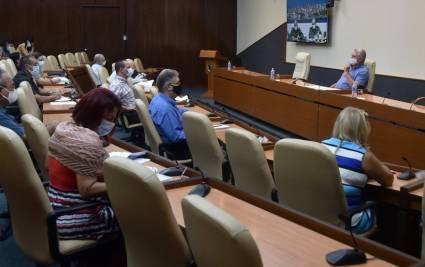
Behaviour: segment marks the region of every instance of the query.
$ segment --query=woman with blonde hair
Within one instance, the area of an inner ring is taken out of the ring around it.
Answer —
[[[359,206],[364,202],[362,196],[362,189],[366,186],[368,178],[372,178],[384,186],[390,186],[393,182],[393,174],[370,150],[367,143],[371,128],[367,118],[368,114],[363,110],[352,107],[347,107],[341,111],[336,120],[333,129],[332,137],[321,142],[335,155],[340,172],[340,174],[349,209],[355,208]],[[352,225],[354,233],[360,233],[368,231],[375,223],[374,214],[369,210],[355,214],[352,220]]]

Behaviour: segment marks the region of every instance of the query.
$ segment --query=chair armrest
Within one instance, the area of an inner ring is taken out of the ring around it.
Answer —
[[[57,226],[56,221],[58,217],[76,212],[85,209],[94,207],[100,205],[110,203],[107,201],[94,201],[92,202],[86,203],[65,208],[57,209],[47,215],[47,223],[48,239],[50,252],[53,258],[58,259],[62,257],[59,248],[59,242],[57,232]]]
[[[351,221],[353,216],[358,213],[366,210],[369,209],[375,208],[376,204],[376,202],[370,201],[366,201],[365,203],[357,207],[350,210],[344,215],[340,216],[340,218],[344,221],[346,230],[350,230],[351,228]]]

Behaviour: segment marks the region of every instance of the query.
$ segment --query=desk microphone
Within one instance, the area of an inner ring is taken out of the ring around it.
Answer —
[[[406,157],[402,156],[401,159],[405,162],[406,162],[409,168],[409,170],[401,173],[399,174],[398,179],[403,180],[408,180],[412,179],[416,177],[415,173],[412,170],[411,164],[410,162]]]
[[[412,110],[413,107],[416,103],[422,101],[420,100],[425,100],[425,97],[419,97],[413,101],[412,102],[409,110]]]
[[[351,221],[350,220],[348,229],[354,245],[354,249],[343,249],[337,250],[326,255],[326,259],[329,264],[333,266],[337,266],[354,265],[366,263],[367,259],[365,253],[362,251],[358,249],[358,245],[353,234],[351,225]]]

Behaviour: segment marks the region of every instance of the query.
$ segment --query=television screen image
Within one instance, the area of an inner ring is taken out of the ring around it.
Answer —
[[[287,41],[308,43],[325,44],[328,42],[328,10],[326,6],[328,0],[287,0],[287,34],[288,32]]]

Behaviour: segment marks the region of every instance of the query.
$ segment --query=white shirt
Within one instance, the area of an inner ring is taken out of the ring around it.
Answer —
[[[93,64],[91,67],[95,75],[96,79],[96,84],[97,86],[101,85],[100,74],[100,70],[103,66],[99,64],[95,63],[97,64]]]

